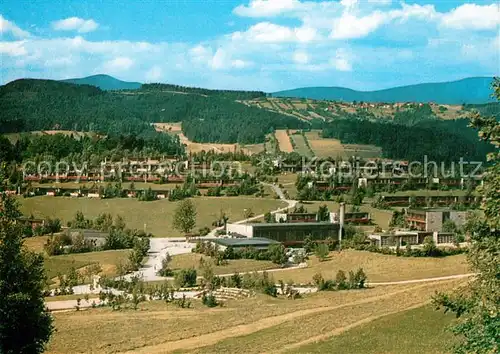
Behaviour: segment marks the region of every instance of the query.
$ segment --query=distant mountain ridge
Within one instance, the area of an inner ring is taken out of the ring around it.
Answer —
[[[374,91],[358,91],[341,87],[310,87],[287,90],[277,92],[270,94],[274,97],[306,98],[320,100],[334,100],[352,102],[352,101],[375,102],[385,102],[389,103],[398,102],[434,102],[440,104],[478,104],[492,102],[496,102],[491,96],[491,84],[494,78],[488,77],[473,77],[455,81],[438,83],[427,83],[404,86]]]
[[[90,85],[98,87],[103,90],[130,90],[139,89],[142,84],[138,82],[128,82],[120,80],[108,75],[102,74],[80,78],[72,78],[59,81],[81,85]]]

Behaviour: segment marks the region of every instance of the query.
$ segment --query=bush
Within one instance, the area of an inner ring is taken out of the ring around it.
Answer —
[[[272,244],[269,248],[267,252],[268,252],[269,259],[274,263],[282,266],[286,264],[288,260],[286,253],[285,247],[281,244]]]
[[[182,287],[193,287],[196,285],[197,279],[197,273],[195,269],[194,268],[190,268],[188,269],[183,269],[176,273],[175,276],[175,282],[177,286]]]
[[[162,260],[162,264],[160,270],[156,273],[160,276],[165,277],[172,276],[174,275],[173,271],[169,268],[169,264],[170,264],[172,257],[168,254],[170,253],[166,253],[165,257]]]
[[[220,305],[220,303],[216,300],[215,296],[211,293],[210,292],[207,296],[204,292],[202,298],[202,303],[206,306],[211,308]]]
[[[318,245],[317,243],[315,250],[315,254],[321,262],[326,260],[328,258],[329,250],[328,246],[324,243],[319,243]]]

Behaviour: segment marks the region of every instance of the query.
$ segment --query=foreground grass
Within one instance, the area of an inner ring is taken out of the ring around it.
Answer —
[[[400,354],[443,353],[448,353],[451,346],[457,340],[447,328],[453,323],[454,316],[450,314],[445,314],[441,311],[436,311],[431,305],[418,308],[386,316],[345,332],[328,340],[301,346],[288,353],[350,353],[355,354],[396,353]]]
[[[239,259],[237,260],[229,260],[227,265],[217,266],[213,265],[213,270],[216,275],[236,273],[237,272],[241,273],[272,269],[278,267],[277,265],[269,261],[263,261],[244,259]],[[204,256],[194,253],[187,253],[189,254],[174,255],[170,266],[174,271],[191,267],[197,269],[199,275],[201,275],[199,265],[200,258],[202,258],[206,261],[212,262],[211,257]]]
[[[284,281],[292,280],[297,283],[307,283],[312,281],[313,276],[317,273],[321,273],[325,279],[334,279],[338,270],[343,270],[347,272],[351,270],[355,271],[361,267],[367,275],[369,282],[379,282],[398,281],[427,278],[469,273],[465,255],[459,255],[440,258],[418,257],[399,257],[364,251],[357,251],[348,249],[341,252],[331,252],[328,260],[321,262],[315,256],[311,256],[307,268],[286,270],[274,273],[274,277],[276,280],[280,279]]]
[[[170,202],[166,200],[161,200],[149,202],[142,202],[135,199],[97,199],[41,196],[43,197],[19,198],[21,211],[26,215],[32,214],[36,217],[43,217],[60,218],[64,224],[73,218],[77,211],[82,211],[87,218],[94,218],[103,213],[109,213],[114,216],[121,215],[129,228],[144,229],[158,237],[181,237],[181,233],[172,227],[173,213],[179,202]],[[230,218],[229,223],[244,219],[245,209],[251,209],[256,216],[286,205],[278,200],[240,197],[200,197],[191,199],[197,208],[197,220],[196,229],[203,227],[211,227],[212,222],[218,218],[222,210]]]
[[[200,347],[200,352],[237,352],[248,353],[279,349],[283,346],[300,342],[319,334],[323,334],[370,316],[382,315],[395,310],[404,310],[413,305],[427,301],[435,291],[444,291],[454,287],[460,283],[455,281],[420,285],[389,286],[357,291],[321,292],[295,301],[261,295],[250,299],[227,302],[223,308],[208,309],[195,300],[193,309],[182,309],[160,302],[141,303],[138,311],[128,310],[116,311],[106,308],[75,312],[58,313],[54,314],[56,331],[49,345],[48,353],[66,353],[83,352],[104,353],[125,351],[129,350],[135,353],[161,353],[176,350],[195,350]]]

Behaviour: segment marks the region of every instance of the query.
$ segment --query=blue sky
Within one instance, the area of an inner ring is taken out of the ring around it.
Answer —
[[[306,86],[342,86],[363,90],[370,90],[416,83],[453,80],[471,76],[487,76],[500,75],[500,2],[477,0],[465,1],[321,0],[316,1],[288,0],[175,0],[154,1],[110,0],[3,0],[0,6],[0,84],[24,77],[59,79],[105,73],[124,80],[146,82],[164,82],[213,88],[252,89],[271,91]]]

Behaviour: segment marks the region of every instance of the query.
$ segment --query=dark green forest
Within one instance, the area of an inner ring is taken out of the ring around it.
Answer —
[[[152,83],[150,84],[144,84],[140,87],[142,91],[172,91],[179,92],[202,95],[207,96],[217,96],[221,98],[229,99],[234,100],[247,100],[259,98],[266,97],[266,93],[261,91],[248,91],[226,90],[216,90],[201,88],[193,87],[189,87],[177,85],[160,83]]]
[[[296,118],[246,105],[233,101],[237,95],[247,98],[253,95],[259,95],[263,93],[236,93],[232,91],[205,90],[211,93],[210,97],[170,92],[165,92],[154,85],[145,85],[147,89],[115,92],[103,91],[96,87],[85,85],[77,85],[48,80],[21,79],[0,87],[0,133],[6,133],[36,130],[57,129],[100,132],[109,135],[137,135],[145,137],[155,132],[151,122],[183,122],[182,127],[184,134],[191,140],[197,142],[241,143],[246,144],[264,142],[266,134],[277,128],[301,129],[308,125]],[[178,86],[166,85],[172,89]]]
[[[377,121],[362,119],[339,119],[326,124],[323,130],[323,138],[335,138],[346,144],[371,144],[381,147],[385,158],[422,161],[425,154],[429,160],[449,162],[458,161],[462,157],[466,160],[483,161],[487,152],[493,151],[491,145],[481,142],[477,137],[477,132],[468,127],[468,120],[464,119],[454,120],[424,120],[410,124],[405,124],[383,120]]]
[[[88,136],[77,139],[70,135],[57,134],[53,135],[22,135],[18,142],[12,143],[4,136],[0,136],[0,161],[12,161],[21,162],[27,159],[34,159],[40,157],[51,158],[57,161],[64,159],[76,161],[85,161],[93,157],[99,163],[105,158],[117,160],[130,155],[136,158],[141,156],[150,157],[166,155],[171,156],[182,155],[184,151],[178,140],[178,137],[159,133],[146,139],[133,136],[92,137]]]

